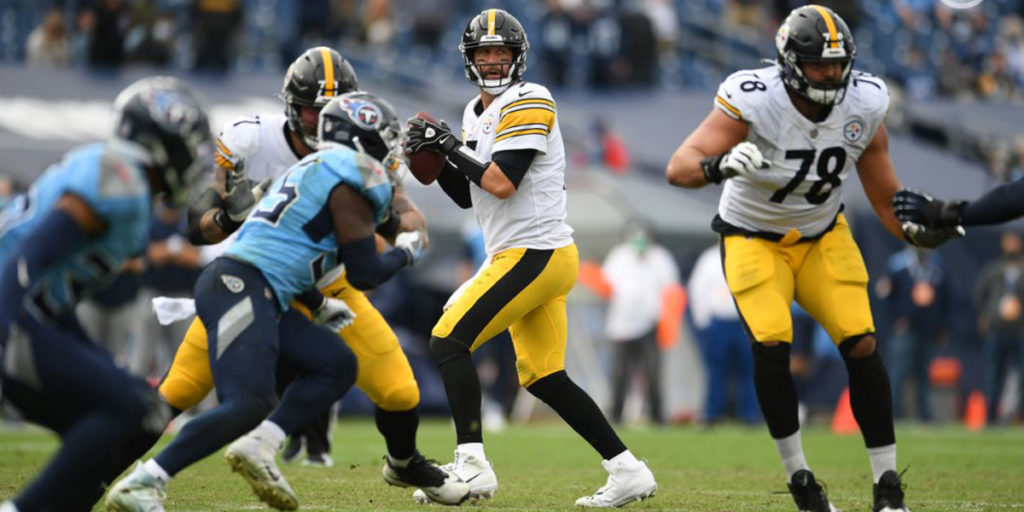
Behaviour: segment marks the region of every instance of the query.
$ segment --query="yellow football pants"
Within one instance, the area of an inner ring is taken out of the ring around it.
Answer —
[[[722,240],[725,275],[730,289],[743,319],[755,339],[760,342],[792,342],[793,333],[791,307],[794,299],[825,329],[835,344],[851,337],[875,332],[867,291],[868,275],[864,262],[844,216],[840,215],[833,229],[819,239],[788,244],[742,235],[727,235]]]
[[[526,387],[543,377],[564,369],[567,338],[566,298],[575,283],[579,267],[578,254],[575,244],[553,250],[511,249],[497,253],[463,290],[436,324],[432,332],[433,337],[454,339],[471,347],[471,352],[507,328],[510,333],[517,359],[517,371],[520,384]]]
[[[339,335],[356,355],[358,363],[356,386],[367,394],[376,405],[387,411],[407,411],[419,403],[419,390],[410,365],[393,331],[363,292],[350,285],[343,275],[321,290],[324,295],[344,300],[356,314],[353,324],[341,330]],[[196,316],[178,349],[171,367],[159,388],[159,392],[170,405],[183,411],[195,406],[213,389],[214,384],[209,363],[207,333],[201,321]],[[294,301],[291,306],[309,317],[308,309]]]

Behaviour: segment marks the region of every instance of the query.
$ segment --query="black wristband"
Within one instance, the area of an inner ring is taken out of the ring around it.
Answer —
[[[242,222],[233,221],[222,208],[214,214],[213,219],[214,224],[223,232],[226,234],[230,234],[237,230],[241,226]]]
[[[720,184],[724,179],[724,174],[720,168],[720,163],[724,155],[720,155],[707,157],[701,160],[700,164],[704,177],[709,183]]]
[[[482,162],[476,156],[467,146],[460,144],[448,154],[447,158],[456,170],[467,177],[478,186],[482,187],[482,179],[490,162]]]

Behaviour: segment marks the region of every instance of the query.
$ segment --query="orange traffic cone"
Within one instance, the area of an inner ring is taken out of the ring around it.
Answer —
[[[845,388],[841,394],[837,403],[832,422],[832,431],[837,434],[855,434],[859,432],[859,427],[853,414],[850,402],[850,395],[849,388]]]
[[[970,394],[966,403],[964,415],[964,422],[967,429],[971,431],[978,431],[983,429],[986,424],[986,418],[987,406],[985,397],[982,392],[978,390],[974,390]]]

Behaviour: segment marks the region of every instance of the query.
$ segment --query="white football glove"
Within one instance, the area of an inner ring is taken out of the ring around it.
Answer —
[[[745,141],[735,146],[725,154],[719,166],[723,174],[723,178],[727,179],[738,176],[745,176],[753,173],[762,168],[766,168],[769,164],[760,151],[757,146],[750,142]]]
[[[394,246],[395,248],[405,250],[409,256],[410,265],[415,264],[422,260],[425,247],[424,239],[419,231],[409,231],[400,233],[396,236]]]
[[[314,322],[318,325],[324,326],[336,332],[349,326],[353,323],[356,316],[355,312],[348,306],[346,302],[340,299],[329,297],[325,297],[323,302],[317,309],[312,312]]]

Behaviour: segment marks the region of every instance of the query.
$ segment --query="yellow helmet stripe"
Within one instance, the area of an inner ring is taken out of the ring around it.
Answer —
[[[487,13],[488,19],[487,24],[488,30],[487,35],[495,35],[495,28],[496,20],[495,22],[496,13],[496,9],[492,9],[488,9]]]
[[[335,96],[335,87],[334,70],[335,66],[332,58],[330,49],[321,46],[320,51],[324,65],[324,76],[323,95],[329,97]]]
[[[821,15],[825,22],[829,33],[830,45],[831,48],[838,48],[839,42],[835,22],[827,9],[819,5],[810,5]]]

